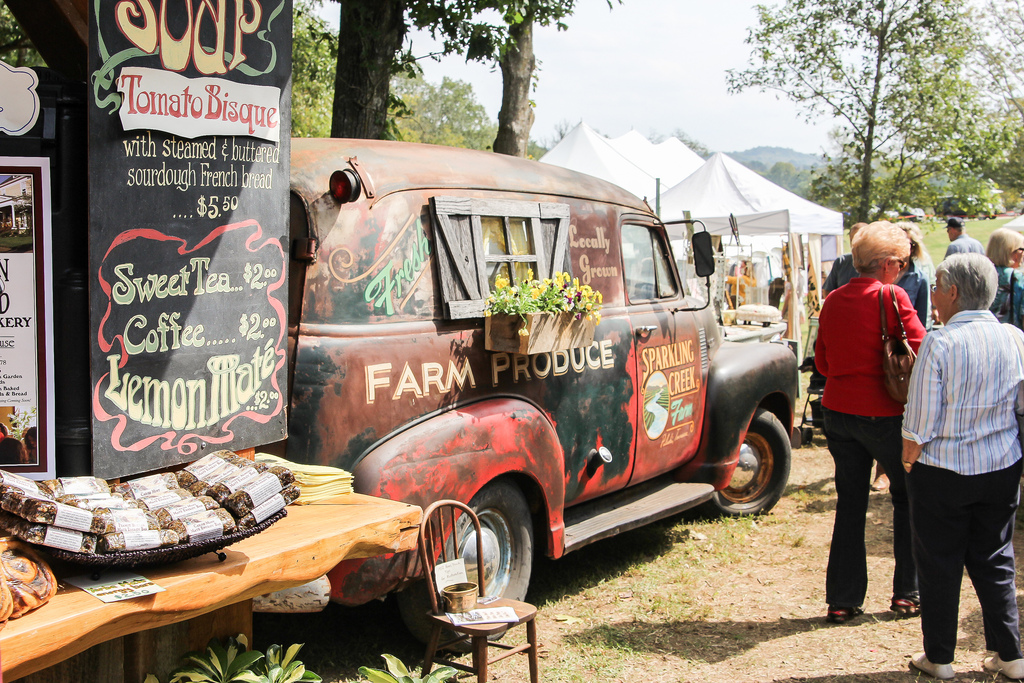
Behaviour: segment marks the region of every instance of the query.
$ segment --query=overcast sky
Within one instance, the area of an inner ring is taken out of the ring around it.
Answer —
[[[758,146],[780,146],[818,155],[824,149],[832,123],[828,120],[807,124],[795,105],[770,93],[746,92],[735,96],[727,93],[726,69],[746,67],[751,48],[743,42],[756,20],[753,3],[741,0],[625,0],[610,11],[605,0],[579,0],[575,13],[567,19],[568,31],[561,32],[549,27],[535,30],[535,53],[541,66],[534,98],[536,105],[532,137],[542,143],[552,138],[559,122],[577,123],[581,120],[611,138],[635,129],[645,135],[668,135],[678,129],[715,151],[739,151]],[[489,115],[496,120],[501,98],[501,75],[485,65],[467,64],[459,57],[449,57],[439,62],[421,60],[426,80],[439,83],[445,75],[470,82]],[[429,35],[413,34],[413,52],[424,55],[432,50]],[[338,6],[330,2],[325,11],[337,26]]]

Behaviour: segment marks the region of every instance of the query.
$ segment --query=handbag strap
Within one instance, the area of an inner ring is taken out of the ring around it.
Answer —
[[[882,339],[883,344],[888,341],[889,337],[888,328],[888,322],[886,312],[886,306],[884,292],[888,288],[896,314],[897,323],[900,335],[903,340],[908,339],[905,330],[900,314],[898,302],[895,293],[893,285],[883,285],[879,290],[878,294],[879,302]]]

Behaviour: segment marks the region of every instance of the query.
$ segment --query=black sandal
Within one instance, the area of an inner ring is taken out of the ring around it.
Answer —
[[[863,609],[859,607],[837,607],[829,606],[826,618],[828,622],[836,624],[841,624],[863,614]]]
[[[920,603],[918,599],[912,598],[898,598],[894,597],[891,602],[890,609],[895,612],[897,618],[906,618],[920,616]]]

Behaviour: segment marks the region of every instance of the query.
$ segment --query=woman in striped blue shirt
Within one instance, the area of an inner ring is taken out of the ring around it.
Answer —
[[[911,657],[911,667],[941,679],[954,678],[952,663],[956,646],[961,579],[966,566],[981,605],[987,649],[996,653],[983,661],[986,670],[1016,679],[1024,679],[1024,664],[1020,644],[1012,539],[1022,467],[1017,425],[1013,409],[1024,374],[1018,341],[1024,343],[1020,330],[1001,324],[989,310],[998,282],[994,265],[984,255],[964,253],[950,256],[938,266],[931,299],[938,320],[945,325],[925,336],[915,365],[903,422],[903,459],[909,497],[914,557],[918,567],[924,652]]]

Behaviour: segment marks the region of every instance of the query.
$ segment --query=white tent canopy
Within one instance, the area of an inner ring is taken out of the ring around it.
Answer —
[[[704,161],[675,137],[655,146],[634,130],[612,141],[599,134],[582,121],[539,160],[542,162],[588,174],[616,184],[639,197],[647,199],[653,206],[657,193],[657,178],[661,179],[662,195],[665,189],[677,183],[702,165]]]
[[[843,227],[842,214],[813,203],[775,184],[722,153],[716,153],[703,166],[662,195],[662,218],[666,224],[679,223],[684,219],[684,211],[689,211],[691,217],[702,221],[713,234],[726,234],[730,232],[729,215],[735,216],[741,234],[786,234],[790,232],[804,234],[841,235]]]
[[[658,144],[654,144],[636,130],[632,130],[622,136],[607,140],[610,145],[626,158],[632,161],[651,176],[661,180],[662,193],[669,188],[677,184],[701,167],[704,163],[704,159],[690,149],[677,138],[673,137]]]

